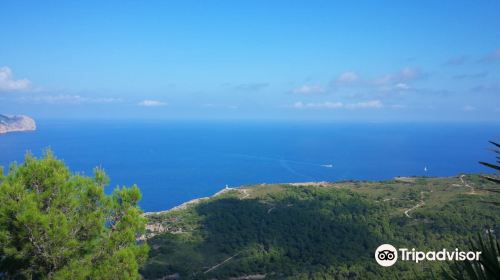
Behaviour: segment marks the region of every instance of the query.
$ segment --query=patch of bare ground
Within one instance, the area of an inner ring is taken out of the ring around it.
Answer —
[[[417,178],[413,177],[405,177],[401,176],[399,177],[394,177],[394,180],[398,182],[409,183],[415,183]]]
[[[463,185],[464,186],[470,189],[470,192],[467,194],[476,194],[474,187],[466,182],[465,181],[464,179],[465,175],[462,175],[459,177]]]

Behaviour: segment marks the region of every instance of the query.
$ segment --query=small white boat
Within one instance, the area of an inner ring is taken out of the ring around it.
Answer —
[[[328,168],[332,168],[333,166],[333,164],[326,164],[324,165],[320,165],[323,167]]]

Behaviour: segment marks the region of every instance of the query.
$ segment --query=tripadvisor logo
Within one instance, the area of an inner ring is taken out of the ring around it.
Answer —
[[[454,250],[443,249],[439,251],[418,251],[414,248],[410,249],[406,248],[401,248],[397,249],[393,246],[389,244],[382,244],[375,250],[375,259],[379,265],[386,267],[394,265],[397,261],[399,255],[400,261],[411,261],[418,263],[425,260],[430,261],[458,261],[473,260],[478,261],[481,253],[481,251],[468,251],[470,252],[461,251],[457,248]]]
[[[387,267],[391,266],[395,264],[398,258],[398,256],[397,251],[395,247],[389,244],[382,244],[376,249],[375,254],[375,259],[379,265],[386,267]]]

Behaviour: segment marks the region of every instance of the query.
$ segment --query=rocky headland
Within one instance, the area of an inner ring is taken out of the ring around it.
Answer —
[[[19,115],[9,116],[0,114],[0,134],[5,133],[19,131],[31,131],[36,130],[36,125],[35,121],[31,118],[27,116],[23,115]]]

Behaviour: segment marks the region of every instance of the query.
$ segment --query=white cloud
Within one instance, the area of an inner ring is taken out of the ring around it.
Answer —
[[[41,95],[29,97],[21,97],[16,100],[23,103],[33,103],[37,104],[41,103],[46,104],[105,104],[121,102],[122,100],[118,98],[100,97],[95,98],[91,97],[85,97],[78,95],[62,94],[57,95]]]
[[[359,80],[359,76],[354,72],[344,72],[337,77],[336,81],[339,83],[353,83],[358,81]]]
[[[323,93],[326,92],[325,88],[323,86],[319,85],[304,85],[302,86],[297,88],[293,90],[293,93],[302,94],[306,95],[313,94]]]
[[[380,100],[370,100],[370,101],[354,103],[345,105],[345,108],[351,109],[355,109],[359,108],[363,109],[364,108],[380,108],[384,106]]]
[[[137,105],[142,106],[149,107],[153,107],[166,106],[167,104],[168,103],[156,100],[151,100],[147,99],[138,103]]]
[[[312,103],[304,103],[299,101],[299,102],[294,103],[293,107],[298,109],[313,108],[325,108],[332,109],[343,108],[344,106],[344,104],[340,102],[332,102]]]
[[[375,85],[387,85],[405,83],[415,80],[422,77],[424,75],[419,70],[414,68],[408,67],[407,67],[395,73],[389,74],[388,74],[374,80]]]
[[[323,102],[313,103],[315,102],[305,103],[301,102],[301,101],[294,103],[292,107],[298,109],[362,109],[379,108],[383,107],[383,103],[379,100],[370,100],[370,101],[354,103],[349,103],[345,104],[341,102]]]
[[[0,92],[5,91],[23,91],[27,90],[31,88],[31,83],[29,80],[25,79],[21,79],[15,80],[12,73],[11,69],[8,67],[0,67]]]
[[[399,83],[395,85],[395,88],[399,90],[406,90],[410,89],[410,86],[408,84],[404,83]]]

